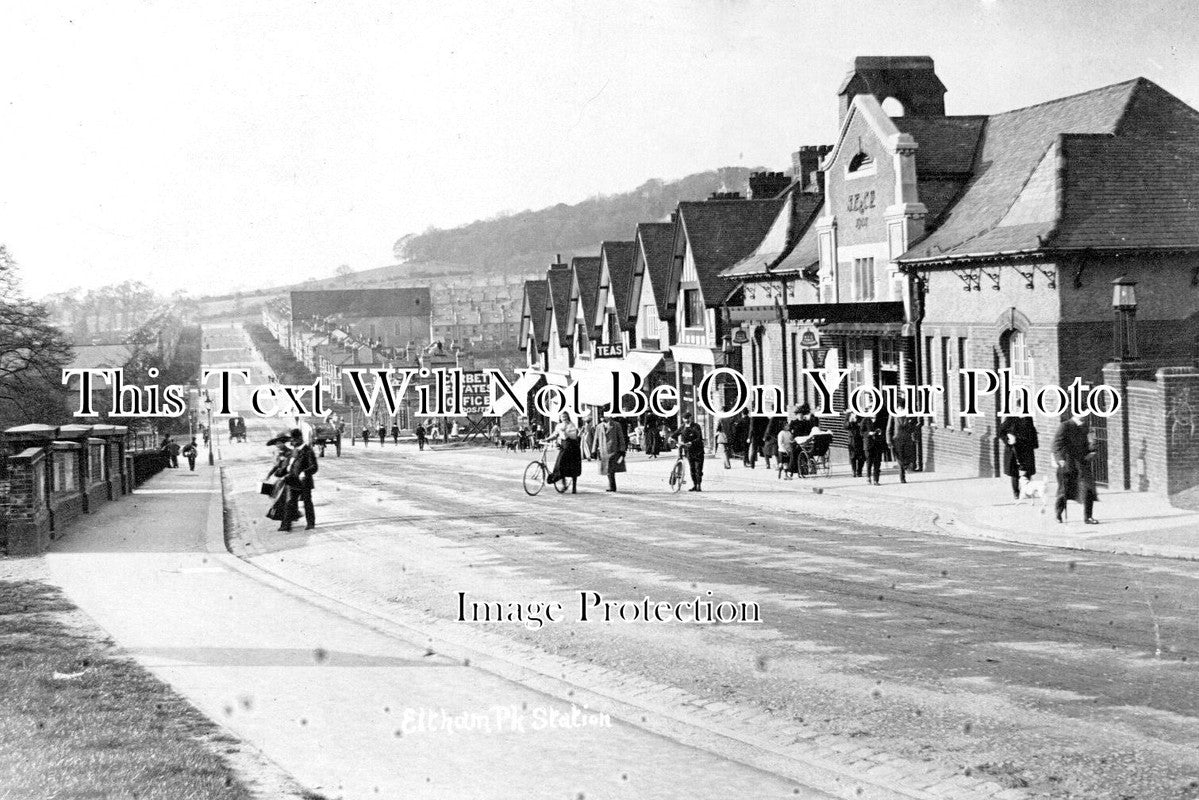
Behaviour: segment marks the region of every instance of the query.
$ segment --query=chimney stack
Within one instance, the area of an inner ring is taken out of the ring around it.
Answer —
[[[775,198],[789,186],[791,181],[784,172],[755,172],[750,175],[749,181],[750,197],[754,199],[768,199]]]
[[[821,161],[832,149],[832,145],[805,145],[792,155],[794,177],[800,180],[800,191],[806,193],[824,193],[824,174],[820,170]]]
[[[880,104],[889,98],[895,99],[903,106],[904,114],[923,116],[945,116],[944,96],[947,90],[935,73],[933,58],[927,56],[860,56],[855,59],[853,69],[848,72],[839,90],[839,120],[843,121],[856,94],[873,94]]]
[[[740,192],[729,192],[713,192],[709,198],[709,201],[717,201],[740,200],[745,199]]]

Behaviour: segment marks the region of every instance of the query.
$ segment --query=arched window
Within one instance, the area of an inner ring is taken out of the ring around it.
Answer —
[[[874,162],[873,158],[867,153],[863,151],[859,151],[850,161],[848,167],[848,171],[852,173],[873,166]]]
[[[1033,355],[1029,347],[1025,333],[1021,331],[1012,331],[1009,336],[1009,358],[1013,379],[1017,383],[1027,385],[1034,383],[1035,369]]]

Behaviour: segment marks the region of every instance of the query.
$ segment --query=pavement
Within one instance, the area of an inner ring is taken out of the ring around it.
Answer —
[[[907,484],[900,483],[897,468],[885,465],[879,486],[867,485],[864,478],[853,478],[846,464],[836,462],[841,453],[835,452],[830,476],[780,481],[760,466],[750,471],[735,460],[730,470],[723,470],[720,459],[709,459],[705,469],[711,486],[757,488],[773,480],[781,491],[820,491],[831,496],[849,498],[886,510],[886,518],[925,522],[927,527],[949,535],[1051,547],[1132,555],[1199,560],[1199,512],[1174,507],[1164,496],[1145,492],[1101,489],[1094,512],[1100,525],[1084,525],[1079,504],[1069,503],[1064,524],[1056,521],[1053,511],[1055,485],[1048,483],[1045,496],[1015,502],[1011,496],[1009,479],[968,477],[934,472],[909,472]]]

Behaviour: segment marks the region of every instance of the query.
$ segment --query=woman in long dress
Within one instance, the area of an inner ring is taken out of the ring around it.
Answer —
[[[270,519],[280,522],[280,531],[290,530],[290,524],[299,518],[298,504],[293,497],[293,488],[288,480],[294,456],[285,437],[277,437],[268,443],[277,447],[274,464],[267,476],[267,482],[275,482],[275,489],[271,495],[272,503],[266,515]]]
[[[571,479],[571,493],[577,493],[577,479],[582,473],[582,457],[579,428],[571,421],[567,413],[563,412],[550,438],[558,443],[559,449],[558,457],[553,471],[559,479]]]

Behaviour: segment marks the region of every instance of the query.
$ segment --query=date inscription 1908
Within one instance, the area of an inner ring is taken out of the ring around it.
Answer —
[[[846,207],[848,212],[855,212],[860,215],[856,222],[855,227],[859,229],[867,227],[869,222],[865,215],[870,211],[874,209],[876,204],[876,195],[874,190],[848,195]]]

